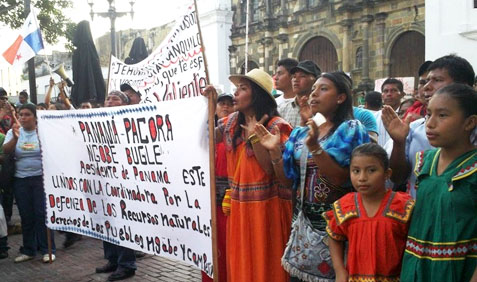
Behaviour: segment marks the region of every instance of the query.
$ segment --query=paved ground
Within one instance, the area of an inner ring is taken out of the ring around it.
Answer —
[[[95,267],[105,264],[107,262],[103,258],[103,250],[101,241],[83,236],[83,239],[68,249],[63,249],[62,244],[65,237],[61,234],[55,231],[55,241],[57,245],[57,260],[51,264],[46,264],[41,261],[41,256],[39,255],[33,260],[17,264],[12,261],[18,255],[18,251],[22,243],[22,235],[11,235],[8,239],[10,248],[9,253],[9,258],[0,261],[0,281],[4,282],[19,281],[106,281],[108,274],[95,274]],[[148,255],[137,260],[138,269],[135,276],[123,281],[201,281],[201,276],[200,271],[180,262],[170,260],[160,257]],[[17,211],[14,211],[15,215],[13,220],[16,224],[20,222]]]

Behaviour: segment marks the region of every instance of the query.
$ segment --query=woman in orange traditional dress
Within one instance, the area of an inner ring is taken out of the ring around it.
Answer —
[[[216,140],[225,142],[226,149],[228,177],[231,191],[230,214],[227,229],[227,277],[229,282],[256,281],[273,282],[288,281],[289,277],[282,267],[280,261],[290,233],[292,211],[291,194],[290,187],[281,186],[275,176],[269,153],[260,143],[254,132],[255,124],[261,123],[270,130],[275,126],[280,127],[282,145],[287,139],[291,131],[291,126],[284,120],[278,116],[276,103],[271,93],[273,83],[271,77],[262,70],[254,69],[244,75],[235,75],[228,78],[236,85],[237,89],[234,94],[234,105],[236,112],[220,120],[216,132]],[[216,94],[215,90],[210,85],[206,90],[205,95]]]

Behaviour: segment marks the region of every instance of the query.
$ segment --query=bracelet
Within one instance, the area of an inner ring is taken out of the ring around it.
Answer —
[[[313,156],[317,155],[321,155],[323,153],[323,149],[320,145],[317,149],[310,151],[311,155]]]
[[[280,155],[280,157],[274,160],[271,160],[272,165],[276,165],[280,163],[281,160],[282,162],[282,158]]]
[[[254,144],[255,144],[260,141],[260,139],[255,133],[251,135],[248,138],[248,142],[253,145]]]

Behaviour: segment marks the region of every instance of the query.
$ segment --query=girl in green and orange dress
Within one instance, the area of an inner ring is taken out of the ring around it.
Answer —
[[[426,124],[426,133],[430,144],[437,148],[417,154],[415,172],[417,176],[417,194],[415,207],[406,244],[401,275],[401,281],[444,281],[448,282],[477,281],[476,267],[477,259],[477,150],[470,140],[471,133],[477,127],[477,94],[471,87],[460,84],[452,84],[441,89],[433,96],[429,103]]]

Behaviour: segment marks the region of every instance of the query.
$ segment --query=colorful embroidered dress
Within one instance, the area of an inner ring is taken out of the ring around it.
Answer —
[[[219,121],[219,129],[222,133],[226,147],[228,176],[231,189],[231,207],[229,219],[227,226],[227,270],[228,282],[258,281],[266,282],[271,281],[288,281],[289,277],[282,267],[280,261],[290,234],[291,222],[291,188],[279,186],[278,179],[269,175],[262,169],[254,155],[252,148],[243,140],[244,136],[241,136],[239,144],[234,150],[232,144],[233,135],[237,125],[238,113],[236,112]],[[286,141],[291,130],[291,126],[279,117],[274,117],[266,126],[269,131],[277,124],[280,128],[282,144]]]
[[[477,150],[470,151],[459,157],[450,164],[441,175],[437,175],[437,170],[440,148],[418,153],[415,171],[417,178],[417,194],[416,203],[409,231],[403,262],[401,281],[441,281],[452,282],[469,281],[477,265]]]
[[[401,269],[401,262],[405,247],[410,216],[414,205],[414,201],[409,194],[388,190],[376,214],[372,217],[368,216],[364,207],[359,193],[349,193],[333,204],[333,210],[323,213],[323,217],[327,220],[327,232],[330,237],[338,241],[348,241],[347,269],[349,274],[349,281],[383,281],[399,281],[399,276]]]
[[[350,183],[339,187],[329,182],[324,176],[320,175],[318,166],[315,163],[310,153],[308,156],[305,182],[304,210],[306,215],[316,229],[325,231],[326,223],[321,215],[324,211],[331,210],[333,202],[337,200],[347,193],[352,192],[353,189]],[[324,151],[328,154],[342,167],[348,167],[350,164],[351,153],[354,148],[361,144],[369,142],[369,136],[363,125],[358,120],[348,120],[339,125],[335,131],[319,140],[319,142]],[[308,133],[309,127],[297,127],[292,132],[285,146],[285,150],[283,154],[283,160],[285,173],[287,177],[294,180],[294,188],[299,187],[300,177],[299,166],[300,168],[300,158],[305,139]],[[298,214],[298,210],[294,210],[294,215]],[[300,195],[297,195],[297,199],[300,200]]]

